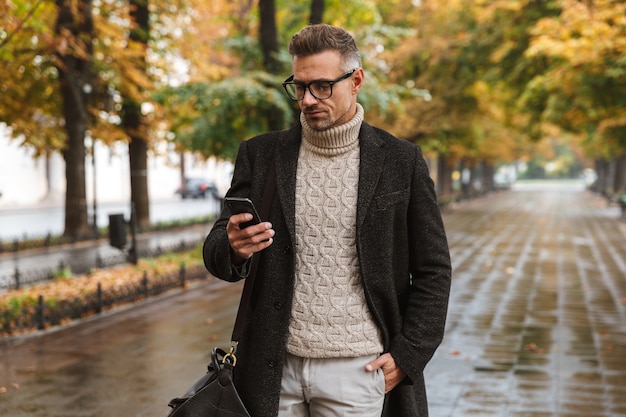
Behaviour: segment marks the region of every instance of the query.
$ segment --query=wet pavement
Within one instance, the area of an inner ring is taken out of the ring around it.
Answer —
[[[626,223],[618,221],[618,208],[607,207],[605,200],[572,187],[563,189],[553,188],[525,189],[492,195],[463,205],[447,213],[446,218],[454,269],[453,285],[446,338],[426,372],[431,413],[435,417],[463,416],[534,417],[626,417]]]
[[[521,188],[493,194],[444,209],[444,215],[454,267],[453,286],[445,340],[426,370],[431,417],[626,417],[626,222],[618,220],[619,209],[576,185]],[[0,387],[7,391],[0,395],[0,417],[68,417],[167,416],[169,399],[183,393],[204,371],[212,346],[228,346],[241,286],[210,279],[184,290],[175,290],[160,297],[42,334],[0,342]]]

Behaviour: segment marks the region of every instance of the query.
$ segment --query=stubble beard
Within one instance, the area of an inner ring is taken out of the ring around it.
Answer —
[[[304,115],[307,122],[310,128],[317,131],[323,131],[328,130],[338,125],[337,121],[338,122],[345,114],[334,120],[331,119],[329,113],[325,112],[323,116],[311,118],[306,111],[317,110],[319,109],[312,107],[304,110]]]
[[[310,128],[317,131],[322,131],[330,129],[334,124],[330,119],[327,113],[322,117],[310,117],[305,111],[304,115],[307,122]]]

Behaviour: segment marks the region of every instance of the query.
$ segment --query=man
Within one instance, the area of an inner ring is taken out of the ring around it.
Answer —
[[[337,416],[428,416],[423,371],[443,337],[451,274],[450,258],[443,224],[426,163],[418,147],[363,122],[363,109],[356,100],[365,77],[355,39],[342,29],[324,24],[307,26],[293,36],[288,49],[293,58],[293,74],[283,85],[288,95],[301,106],[300,123],[288,131],[267,133],[242,143],[237,156],[232,183],[227,196],[249,197],[259,208],[271,162],[276,164],[276,190],[268,220],[243,229],[238,226],[253,217],[224,211],[205,241],[203,256],[208,270],[221,279],[233,282],[245,277],[252,256],[261,256],[242,338],[238,345],[235,383],[252,417]]]

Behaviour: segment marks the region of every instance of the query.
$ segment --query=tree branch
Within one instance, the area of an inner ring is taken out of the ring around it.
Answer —
[[[24,19],[20,21],[20,23],[14,31],[9,33],[7,37],[0,43],[0,48],[1,48],[8,44],[13,37],[19,32],[21,31],[24,25],[34,14],[36,10],[43,2],[43,0],[38,0],[33,6]]]

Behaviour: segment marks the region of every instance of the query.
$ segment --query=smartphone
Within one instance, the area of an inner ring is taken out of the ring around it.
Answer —
[[[228,206],[230,210],[232,215],[236,214],[245,213],[249,213],[253,215],[253,219],[247,222],[241,223],[239,227],[243,229],[249,226],[257,224],[261,222],[261,220],[255,207],[253,203],[250,199],[246,198],[232,197],[225,197],[225,201]]]

